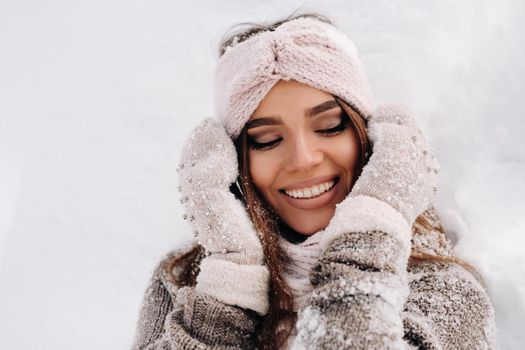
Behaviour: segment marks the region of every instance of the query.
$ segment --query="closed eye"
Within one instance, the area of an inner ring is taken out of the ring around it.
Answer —
[[[336,126],[332,128],[316,131],[319,133],[328,135],[332,135],[337,134],[345,130],[348,126],[348,121],[343,118],[342,118],[340,123]]]
[[[278,138],[278,139],[265,143],[259,143],[249,139],[248,141],[249,145],[249,148],[255,150],[266,150],[271,148],[275,145],[282,140],[282,138]]]
[[[316,132],[320,134],[329,136],[333,136],[337,135],[345,130],[348,126],[348,120],[344,118],[341,118],[341,122],[336,126],[332,128],[327,129],[317,130]],[[278,138],[269,142],[263,143],[259,143],[249,138],[248,137],[249,148],[255,150],[261,151],[270,149],[275,147],[283,138]]]

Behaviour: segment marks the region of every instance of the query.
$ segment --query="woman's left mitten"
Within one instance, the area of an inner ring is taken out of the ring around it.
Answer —
[[[403,106],[390,104],[386,104],[378,107],[370,118],[368,125],[368,134],[373,147],[371,158],[353,187],[350,196],[355,197],[360,195],[369,196],[380,200],[388,204],[401,213],[410,225],[414,222],[415,218],[428,207],[437,191],[437,177],[439,166],[429,141],[417,125],[411,112]]]

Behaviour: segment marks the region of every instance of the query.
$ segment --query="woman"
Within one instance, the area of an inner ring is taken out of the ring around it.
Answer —
[[[179,168],[181,200],[188,212],[184,215],[193,228],[197,242],[189,248],[169,253],[160,263],[144,296],[133,349],[251,349],[255,348],[362,349],[390,348],[451,349],[484,349],[494,347],[494,320],[492,306],[472,267],[456,258],[431,204],[436,188],[438,166],[429,144],[407,109],[393,105],[375,106],[353,43],[320,15],[301,15],[266,26],[255,26],[224,41],[216,74],[216,113],[219,120],[207,119],[199,124],[186,143]]]

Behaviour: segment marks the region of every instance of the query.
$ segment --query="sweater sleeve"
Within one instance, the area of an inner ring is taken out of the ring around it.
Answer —
[[[484,287],[476,280],[470,272],[459,265],[455,265],[432,262],[424,262],[418,264],[411,269],[410,275],[410,293],[404,307],[403,318],[405,337],[407,341],[424,349],[492,349],[496,348],[495,336],[496,332],[494,311]]]
[[[228,305],[205,293],[201,293],[189,286],[170,290],[165,286],[159,267],[155,272],[145,293],[140,311],[132,350],[189,349],[222,349],[226,350],[253,349],[255,340],[256,329],[260,317],[254,311],[233,305]]]
[[[173,308],[172,299],[169,293],[163,285],[159,276],[157,268],[145,291],[140,309],[133,343],[132,350],[143,350],[150,344],[155,342],[162,335],[166,317]]]
[[[396,234],[389,230],[376,229],[363,231],[353,230],[338,235],[323,252],[311,271],[310,276],[314,289],[308,304],[299,314],[296,326],[298,333],[291,348],[298,349],[448,349],[454,348],[485,349],[494,348],[494,326],[493,311],[485,291],[469,272],[458,266],[431,262],[412,273],[408,273],[408,257],[410,253],[410,234]]]

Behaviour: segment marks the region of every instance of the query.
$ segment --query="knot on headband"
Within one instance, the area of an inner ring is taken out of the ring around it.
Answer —
[[[335,95],[346,101],[366,118],[375,107],[368,82],[354,45],[348,37],[331,25],[312,18],[299,18],[282,24],[274,30],[258,33],[242,42],[234,44],[228,48],[219,61],[215,75],[215,113],[231,137],[236,139],[243,127],[266,94],[280,80],[294,80]]]

